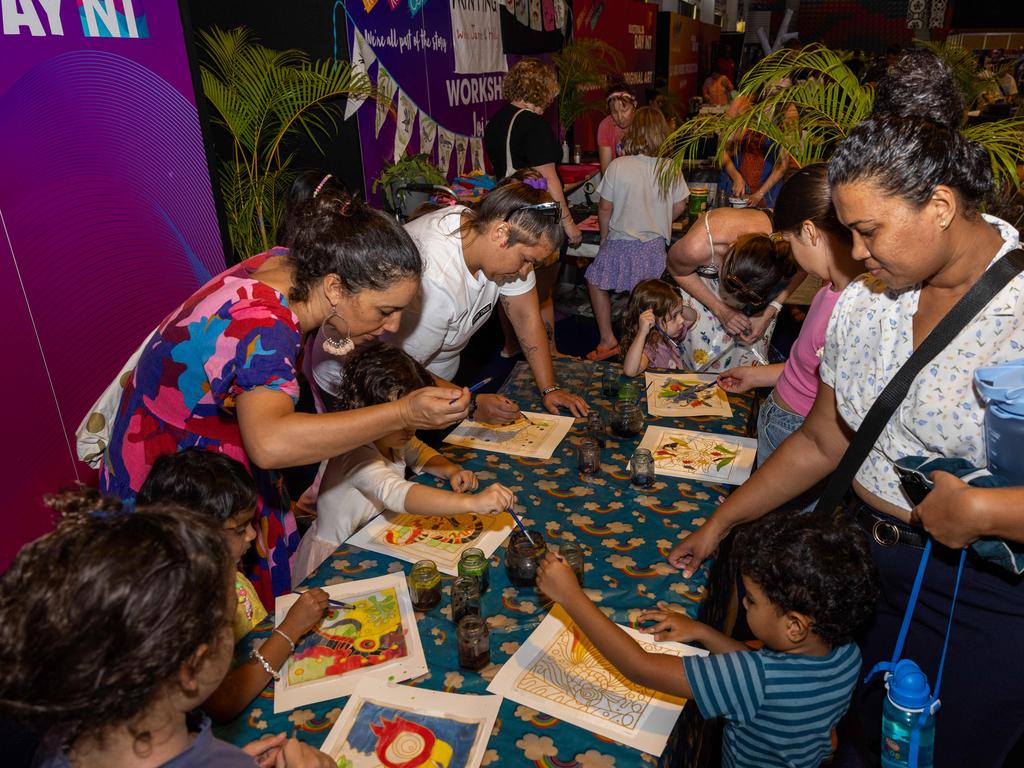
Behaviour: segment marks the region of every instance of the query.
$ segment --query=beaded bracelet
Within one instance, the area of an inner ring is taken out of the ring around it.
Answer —
[[[775,308],[777,314],[782,312],[783,306],[780,302],[776,300],[772,300],[767,306]]]
[[[251,653],[251,658],[257,660],[268,674],[272,677],[274,681],[280,681],[281,677],[279,673],[272,668],[265,658],[261,655],[259,651],[254,649]]]
[[[292,639],[288,635],[278,628],[273,629],[273,633],[279,635],[287,641],[291,649],[291,651],[293,654],[297,646]]]

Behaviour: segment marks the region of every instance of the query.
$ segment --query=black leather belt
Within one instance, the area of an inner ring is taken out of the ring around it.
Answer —
[[[900,545],[904,545],[923,550],[928,536],[920,529],[913,527],[894,517],[881,513],[862,503],[858,503],[855,512],[857,521],[880,546],[889,547]]]

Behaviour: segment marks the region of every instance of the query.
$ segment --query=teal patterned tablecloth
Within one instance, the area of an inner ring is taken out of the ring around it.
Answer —
[[[695,616],[705,595],[707,566],[688,581],[664,559],[678,537],[699,526],[731,488],[658,476],[654,485],[640,490],[630,484],[626,464],[640,438],[622,439],[610,434],[602,455],[602,470],[596,479],[581,483],[576,469],[575,442],[585,432],[584,420],[578,420],[551,460],[520,458],[445,445],[444,454],[476,472],[482,485],[498,481],[515,490],[520,515],[528,526],[542,528],[549,542],[579,541],[587,551],[585,590],[615,622],[635,626],[637,612],[663,599]],[[545,616],[548,608],[534,589],[512,587],[504,571],[504,545],[491,558],[490,588],[483,597],[482,608],[490,627],[492,664],[478,673],[458,669],[454,628],[450,620],[448,591],[452,578],[445,576],[441,606],[416,618],[431,672],[406,684],[450,692],[482,694],[502,663],[513,654]],[[506,699],[502,704],[483,765],[493,768],[535,766],[602,768],[668,764],[670,755],[655,758]],[[286,732],[319,747],[347,700],[333,700],[274,715],[272,684],[233,722],[216,729],[220,737],[240,745],[270,733]],[[310,586],[321,586],[409,570],[411,564],[344,544],[305,583]],[[601,376],[616,365],[570,359],[555,360],[556,376],[563,388],[583,395],[589,404],[608,415],[612,402],[601,394]],[[647,417],[647,423],[746,435],[752,407],[752,397],[730,395],[733,416],[678,419]],[[522,362],[511,373],[501,392],[517,401],[524,410],[543,411],[530,369]],[[239,643],[237,655],[244,658],[272,631],[273,610],[268,618]]]

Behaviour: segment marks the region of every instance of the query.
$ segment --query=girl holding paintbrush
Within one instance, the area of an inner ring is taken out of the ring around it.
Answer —
[[[317,501],[317,518],[301,540],[292,562],[293,579],[302,580],[337,549],[349,536],[385,510],[422,515],[500,514],[513,505],[514,496],[508,488],[494,483],[477,494],[478,482],[474,473],[450,461],[417,439],[412,430],[399,430],[329,461],[324,472]],[[360,347],[347,358],[337,398],[327,397],[328,409],[350,409],[389,402],[433,383],[430,373],[401,349],[380,343]],[[406,468],[448,480],[450,491],[405,480]]]

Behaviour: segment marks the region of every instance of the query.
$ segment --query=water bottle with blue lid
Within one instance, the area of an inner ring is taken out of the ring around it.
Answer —
[[[885,768],[907,768],[910,764],[910,742],[915,723],[921,718],[931,701],[929,684],[926,676],[912,659],[901,659],[889,675],[886,684],[888,694],[883,707],[881,765]],[[916,768],[931,768],[933,764],[933,748],[935,728],[935,717],[928,717],[920,729]]]
[[[1021,458],[1024,453],[1024,359],[978,369],[974,375],[975,386],[986,405],[985,421],[986,447],[989,471],[1013,485],[1024,485],[1024,462]]]

